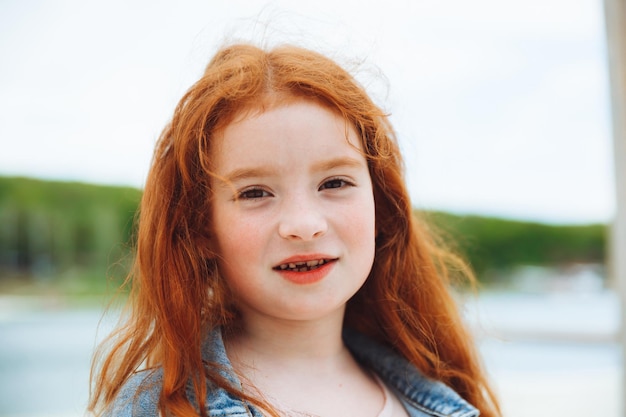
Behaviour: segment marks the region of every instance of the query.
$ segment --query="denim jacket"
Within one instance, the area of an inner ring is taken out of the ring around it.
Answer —
[[[426,378],[414,366],[387,348],[354,331],[346,330],[344,334],[344,341],[354,356],[360,363],[374,372],[398,397],[411,417],[478,417],[479,412],[443,383]],[[105,415],[113,417],[159,417],[158,403],[161,390],[162,371],[158,369],[146,370],[134,374],[122,388],[116,399]],[[206,402],[211,417],[225,416],[236,417],[262,417],[262,413],[257,409],[218,387],[209,384]],[[210,332],[203,346],[203,358],[210,363],[217,363],[223,366],[219,373],[236,387],[241,387],[241,383],[235,374],[226,353],[220,330]],[[193,388],[188,383],[187,394],[192,403],[196,403]]]

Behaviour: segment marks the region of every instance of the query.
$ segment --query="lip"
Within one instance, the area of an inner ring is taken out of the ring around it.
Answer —
[[[292,263],[307,262],[309,261],[325,259],[326,260],[336,260],[338,257],[330,255],[319,253],[314,253],[312,254],[301,254],[290,257],[282,260],[275,265],[275,268],[279,267],[280,265]]]
[[[338,258],[331,255],[323,254],[308,254],[304,255],[298,255],[287,258],[281,261],[273,267],[274,271],[281,275],[281,277],[293,283],[302,285],[307,284],[312,284],[320,281],[326,277],[333,268]],[[315,261],[324,260],[325,262],[321,265],[315,265],[316,268],[304,271],[298,271],[291,269],[281,269],[280,265],[292,264]]]

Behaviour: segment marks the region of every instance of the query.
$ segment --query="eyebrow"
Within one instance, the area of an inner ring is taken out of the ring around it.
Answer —
[[[355,158],[349,157],[339,157],[317,163],[313,166],[312,172],[318,172],[331,170],[337,168],[360,168],[365,166],[364,161]]]
[[[233,182],[253,178],[262,178],[277,175],[277,170],[273,167],[253,167],[251,168],[243,168],[234,170],[223,177],[228,182]],[[311,170],[313,172],[320,172],[327,171],[338,168],[360,168],[364,166],[364,162],[352,157],[339,157],[322,161],[314,164]]]
[[[223,177],[227,182],[234,182],[251,178],[259,178],[272,176],[276,174],[276,170],[272,168],[268,167],[261,167],[257,168],[246,168],[236,169],[229,173]]]

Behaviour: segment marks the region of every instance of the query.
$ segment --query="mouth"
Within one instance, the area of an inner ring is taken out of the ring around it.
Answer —
[[[307,272],[314,270],[321,267],[326,264],[336,261],[338,259],[317,259],[313,260],[296,262],[291,262],[280,264],[273,268],[274,270],[279,271]]]

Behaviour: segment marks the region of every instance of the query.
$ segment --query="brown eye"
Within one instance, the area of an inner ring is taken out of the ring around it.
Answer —
[[[341,188],[354,185],[354,184],[348,182],[342,179],[336,178],[324,182],[320,187],[320,190],[329,189],[334,189]]]
[[[271,194],[264,190],[259,188],[255,188],[251,189],[245,190],[238,194],[237,199],[248,200],[258,199],[271,196]]]

